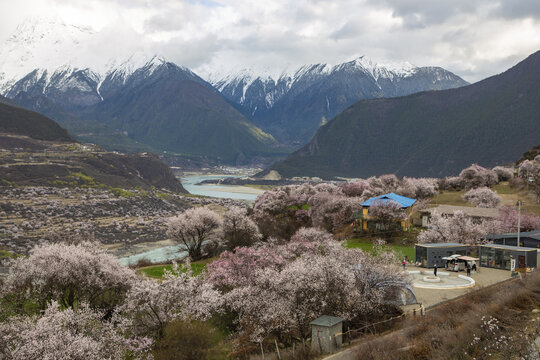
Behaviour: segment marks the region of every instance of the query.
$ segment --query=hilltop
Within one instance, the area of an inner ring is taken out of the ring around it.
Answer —
[[[487,167],[511,163],[525,151],[540,142],[540,52],[536,52],[507,71],[474,84],[454,89],[424,92],[397,98],[366,100],[357,102],[320,129],[309,143],[283,161],[272,166],[266,171],[275,170],[285,177],[298,176],[316,176],[331,178],[335,176],[352,177],[365,177],[393,172],[399,176],[420,176],[439,177],[458,173],[463,168],[475,162]]]

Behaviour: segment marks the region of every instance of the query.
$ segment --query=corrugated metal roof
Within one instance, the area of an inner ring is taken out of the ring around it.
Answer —
[[[365,201],[362,205],[367,207],[371,206],[374,202],[378,201],[382,201],[383,203],[389,201],[394,201],[400,204],[402,208],[407,208],[413,205],[416,201],[416,199],[412,199],[404,196],[398,195],[394,193],[389,193],[387,194],[386,194],[371,198]]]
[[[491,234],[487,235],[488,240],[489,239],[496,239],[513,238],[517,238],[517,232],[515,233],[495,234]],[[540,240],[540,230],[534,230],[536,231],[524,232],[520,232],[520,237],[522,238],[526,237],[527,238],[532,238],[538,240]]]
[[[487,245],[481,245],[482,247],[491,248],[496,248],[508,250],[521,251],[537,251],[537,249],[533,248],[521,247],[506,245],[493,244],[489,244]]]
[[[431,243],[427,244],[416,244],[416,246],[429,247],[461,247],[468,246],[468,245],[457,243]]]

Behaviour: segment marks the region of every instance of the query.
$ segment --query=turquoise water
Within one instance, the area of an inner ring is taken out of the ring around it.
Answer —
[[[223,191],[223,188],[227,188],[227,185],[195,185],[199,182],[210,179],[219,179],[227,177],[235,177],[232,175],[197,175],[195,176],[188,176],[181,178],[181,182],[186,190],[193,194],[219,198],[223,198],[252,201],[256,200],[257,194],[252,194],[237,192],[231,192]],[[121,263],[127,266],[136,264],[139,260],[144,259],[154,263],[167,262],[165,261],[180,260],[187,256],[187,252],[183,250],[183,245],[175,245],[162,247],[141,253],[119,259]]]
[[[127,266],[131,265],[135,265],[139,260],[144,259],[154,263],[157,263],[175,260],[180,260],[187,256],[187,251],[184,251],[185,246],[181,245],[172,245],[170,246],[162,247],[138,254],[122,258],[119,259],[122,264]]]
[[[198,175],[194,176],[188,176],[180,178],[183,186],[189,193],[197,195],[202,195],[211,197],[232,199],[241,200],[255,201],[258,195],[256,194],[223,191],[224,188],[230,187],[232,188],[233,186],[210,184],[204,185],[195,185],[198,183],[205,180],[210,180],[221,179],[227,177],[236,177],[233,175]],[[238,187],[234,186],[237,190]]]

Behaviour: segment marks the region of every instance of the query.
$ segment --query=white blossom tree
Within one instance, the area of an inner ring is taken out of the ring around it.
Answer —
[[[448,242],[459,243],[474,245],[484,242],[486,236],[490,229],[484,221],[476,222],[469,216],[461,211],[457,211],[451,216],[445,216],[437,212],[433,214],[430,220],[430,229],[425,230],[420,233],[417,238],[420,243]]]
[[[203,257],[202,247],[204,241],[209,239],[210,235],[221,226],[221,220],[215,212],[205,207],[198,207],[189,209],[175,217],[170,218],[168,224],[168,234],[174,239],[185,246],[191,259],[198,260]]]
[[[134,271],[124,266],[112,255],[105,252],[97,243],[84,242],[79,244],[67,244],[61,243],[38,245],[31,250],[29,257],[22,257],[14,260],[4,284],[3,292],[13,294],[19,297],[21,301],[31,299],[37,302],[44,308],[50,301],[55,300],[65,307],[74,308],[78,302],[86,302],[93,308],[101,308],[111,312],[116,305],[121,302],[124,295],[130,288],[136,276]]]
[[[369,215],[377,219],[384,229],[390,229],[396,221],[406,220],[407,216],[405,212],[402,208],[400,204],[394,201],[383,201],[379,200],[374,202],[371,205],[369,209]]]
[[[57,302],[52,302],[46,309],[43,316],[31,316],[27,317],[17,316],[9,318],[6,322],[0,324],[0,358],[7,360],[70,359],[78,360],[125,359],[152,359],[150,352],[152,343],[150,338],[144,337],[130,336],[112,322],[102,320],[105,314],[93,310],[83,302],[77,309],[70,308],[62,310]]]
[[[189,262],[186,271],[180,271],[176,263],[172,272],[166,272],[163,281],[158,281],[147,279],[143,279],[137,282],[128,293],[125,301],[118,311],[120,318],[126,318],[130,320],[132,332],[138,334],[149,334],[158,338],[162,336],[166,325],[173,320],[179,320],[196,319],[205,320],[222,305],[222,298],[209,282],[205,282],[201,276],[193,276]]]
[[[463,200],[467,201],[471,203],[477,207],[484,208],[494,208],[498,206],[502,202],[502,198],[489,188],[485,187],[481,187],[479,188],[474,188],[468,191],[462,196]]]
[[[346,250],[336,243],[329,245],[324,252],[307,253],[289,262],[283,268],[269,267],[258,270],[250,283],[246,286],[238,287],[225,294],[226,302],[238,315],[238,324],[242,330],[248,332],[252,341],[259,342],[270,334],[295,336],[306,338],[309,333],[309,322],[323,314],[339,316],[347,320],[360,319],[368,319],[384,307],[384,284],[401,279],[395,264],[388,264],[375,259],[359,250]]]
[[[233,206],[223,215],[222,235],[222,239],[228,250],[233,250],[237,247],[244,246],[250,246],[261,239],[262,237],[257,226],[254,221],[247,216],[247,209]]]

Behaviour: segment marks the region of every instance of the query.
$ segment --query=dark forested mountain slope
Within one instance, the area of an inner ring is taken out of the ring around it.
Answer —
[[[180,154],[189,154],[216,158],[228,163],[242,164],[248,158],[260,156],[274,156],[275,151],[268,146],[274,142],[273,137],[263,132],[248,121],[245,117],[226,101],[209,84],[187,77],[184,71],[173,64],[168,63],[152,76],[139,81],[134,77],[115,95],[92,107],[86,108],[80,112],[80,117],[92,119],[124,132],[132,139],[150,146],[155,149]]]
[[[64,142],[74,141],[67,131],[61,127],[54,121],[38,113],[15,106],[11,105],[12,102],[0,96],[0,132],[3,132],[27,136],[36,139]]]
[[[270,167],[285,176],[301,175],[331,177],[335,176],[362,177],[387,173],[410,176],[440,176],[458,173],[463,168],[473,163],[489,166],[513,161],[529,148],[540,143],[540,52],[536,52],[506,72],[465,87],[441,91],[431,91],[398,98],[367,100],[357,102],[320,129],[309,143],[283,161]]]
[[[309,141],[320,126],[358,100],[408,95],[419,91],[448,89],[468,85],[464,80],[452,73],[439,67],[417,67],[408,63],[389,65],[377,64],[364,57],[334,66],[323,64],[305,65],[290,75],[283,75],[277,80],[262,78],[242,71],[236,76],[228,76],[225,80],[215,81],[214,84],[228,100],[239,105],[241,110],[258,126],[275,136],[280,141],[292,144],[304,144]]]
[[[66,185],[82,180],[82,185],[98,187],[104,185],[112,187],[131,188],[135,187],[144,189],[163,188],[176,192],[186,192],[169,167],[156,156],[148,153],[138,154],[124,154],[105,151],[94,145],[84,145],[75,142],[68,132],[52,120],[38,113],[8,104],[10,100],[0,97],[0,147],[3,155],[0,159],[0,186],[8,184],[46,186],[55,185]]]

